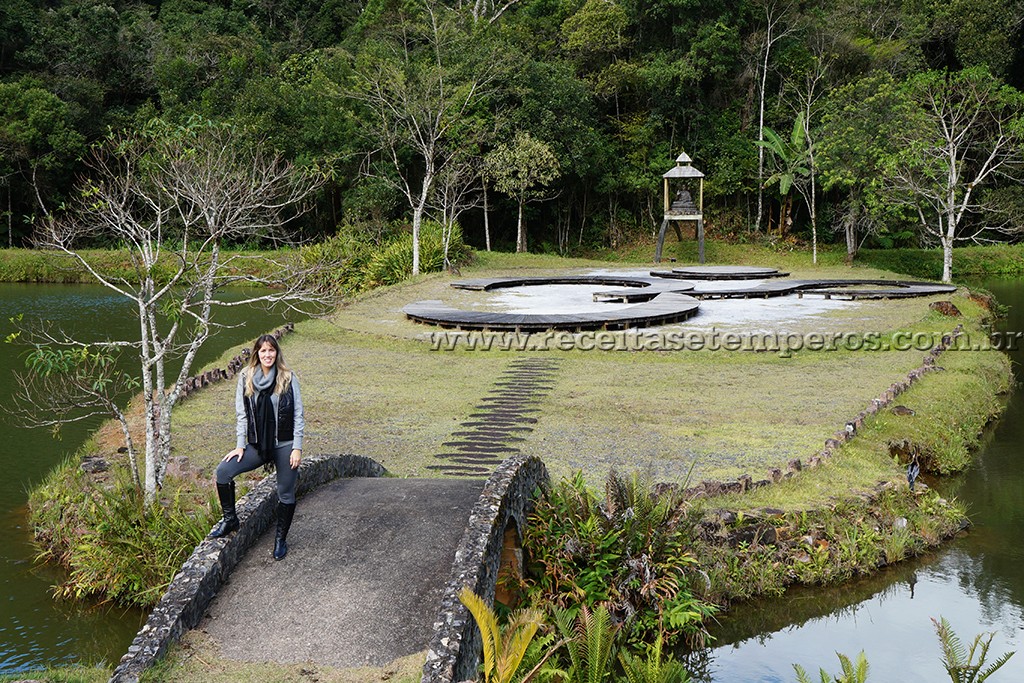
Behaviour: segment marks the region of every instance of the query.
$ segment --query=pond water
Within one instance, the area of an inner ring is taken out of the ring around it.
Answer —
[[[1018,651],[989,681],[1024,681],[1024,546],[1020,543],[1024,514],[1024,393],[1019,390],[1010,397],[1005,416],[991,429],[972,469],[962,476],[935,483],[935,488],[968,504],[973,529],[928,557],[896,566],[869,578],[828,589],[795,589],[780,599],[756,601],[738,606],[714,631],[716,646],[697,655],[691,663],[699,681],[758,683],[795,682],[794,663],[802,665],[817,681],[819,667],[833,674],[840,671],[836,651],[854,657],[863,650],[870,664],[870,681],[899,681],[903,683],[931,683],[948,679],[930,618],[945,617],[965,644],[981,631],[994,632],[989,662],[1005,651]],[[994,280],[980,283],[1011,308],[1009,316],[998,324],[1006,332],[1024,331],[1024,281]],[[1024,353],[1019,348],[1011,353],[1018,376]]]
[[[51,587],[61,579],[56,569],[34,565],[30,531],[26,524],[27,492],[57,464],[74,453],[99,421],[72,424],[63,429],[61,440],[55,440],[47,429],[25,429],[13,425],[7,410],[0,410],[0,468],[6,475],[0,478],[0,676],[73,662],[114,664],[122,656],[146,616],[142,611],[58,601],[52,598]],[[11,316],[48,320],[74,334],[130,339],[137,331],[129,305],[101,286],[0,284],[0,341],[13,331]],[[280,326],[283,318],[264,309],[226,308],[220,321],[240,326],[219,332],[204,348],[193,367],[198,368],[219,356],[227,348],[250,342],[256,334]],[[21,348],[0,345],[0,403],[9,405],[14,388],[13,370],[22,366]]]

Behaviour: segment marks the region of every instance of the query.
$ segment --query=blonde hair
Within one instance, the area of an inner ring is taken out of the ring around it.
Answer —
[[[277,370],[277,375],[273,394],[279,395],[286,391],[291,381],[292,373],[285,363],[281,349],[277,338],[271,335],[262,335],[256,339],[246,367],[243,371],[245,375],[245,396],[253,396],[257,392],[253,383],[254,374],[260,365],[259,352],[264,344],[269,344],[277,351],[275,366]]]

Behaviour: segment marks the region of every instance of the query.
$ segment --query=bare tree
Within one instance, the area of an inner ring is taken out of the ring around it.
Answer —
[[[908,84],[910,96],[917,105],[916,114],[905,126],[900,151],[890,159],[889,189],[891,198],[909,208],[916,217],[924,238],[939,242],[943,250],[943,282],[951,282],[953,247],[957,241],[974,239],[992,226],[983,218],[993,208],[979,199],[978,188],[1000,182],[1020,183],[1021,153],[1024,149],[1024,97],[1017,91],[1002,85],[985,70],[971,69],[956,73],[930,72],[915,77]],[[975,223],[965,220],[971,214],[983,217]]]
[[[470,11],[475,22],[487,21],[487,23],[492,24],[498,21],[505,11],[517,4],[520,0],[505,0],[501,2],[494,2],[494,0],[474,0],[473,5]]]
[[[775,0],[765,0],[763,7],[766,21],[764,34],[761,47],[758,69],[759,116],[758,124],[758,202],[755,223],[755,230],[760,232],[763,211],[764,173],[764,139],[764,124],[766,91],[771,52],[775,44],[791,33],[794,29],[782,25],[788,18],[792,3]]]
[[[53,330],[46,322],[30,323],[11,336],[7,341],[31,344],[33,348],[26,356],[27,372],[15,374],[16,388],[11,408],[13,416],[25,427],[50,427],[57,437],[63,425],[99,417],[113,417],[120,426],[128,456],[129,467],[136,486],[142,488],[135,445],[128,419],[117,399],[140,388],[137,379],[118,368],[118,358],[122,349],[112,342],[96,345],[73,339]]]
[[[465,211],[481,206],[481,195],[482,157],[468,154],[460,148],[453,150],[447,149],[442,154],[445,160],[437,176],[434,191],[431,196],[430,205],[437,215],[442,228],[442,243],[444,255],[444,266],[450,269],[449,248],[454,228],[458,225],[461,216]]]
[[[811,46],[812,62],[803,73],[801,78],[789,84],[796,94],[795,110],[802,123],[806,147],[808,175],[797,180],[795,185],[808,207],[812,230],[812,263],[817,264],[817,191],[816,140],[817,128],[814,123],[827,88],[827,80],[833,60],[826,47],[823,36],[817,35]]]
[[[319,182],[289,165],[259,140],[246,145],[231,128],[196,120],[184,128],[155,123],[142,132],[113,137],[87,161],[92,176],[84,182],[72,212],[63,218],[48,220],[38,229],[38,246],[62,251],[79,262],[98,282],[131,302],[140,327],[138,338],[87,345],[52,334],[48,340],[55,349],[90,350],[82,367],[65,376],[74,388],[95,369],[94,353],[101,357],[126,347],[138,352],[138,381],[142,396],[145,427],[145,462],[143,488],[147,501],[155,500],[170,455],[172,410],[180,398],[197,352],[218,326],[214,313],[219,307],[282,301],[295,308],[324,302],[328,295],[317,289],[319,266],[305,267],[270,253],[264,256],[228,254],[221,250],[226,242],[254,239],[284,240],[286,223],[299,213]],[[97,270],[78,246],[100,236],[124,245],[129,274],[119,277]],[[219,289],[234,285],[260,286],[249,295],[227,301],[218,298]],[[274,277],[252,276],[251,259],[269,260]],[[96,394],[94,401],[117,415],[108,399]],[[168,361],[179,358],[180,368],[169,377]]]
[[[368,132],[392,172],[379,174],[394,184],[406,198],[412,211],[413,245],[413,274],[418,274],[420,267],[419,239],[423,216],[430,200],[436,178],[450,158],[444,154],[444,145],[454,128],[489,92],[502,60],[496,55],[474,60],[475,48],[471,39],[458,25],[457,16],[450,10],[434,6],[428,0],[425,4],[425,21],[401,26],[365,50],[363,59],[356,67],[355,88],[346,94],[364,103],[374,122]],[[417,164],[409,164],[406,152],[413,151]]]

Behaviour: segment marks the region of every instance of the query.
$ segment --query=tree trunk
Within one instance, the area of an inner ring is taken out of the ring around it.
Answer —
[[[524,213],[524,202],[520,200],[518,211],[517,242],[517,253],[523,253],[527,251],[526,233],[523,215]]]
[[[417,276],[420,272],[420,234],[423,216],[425,212],[434,173],[433,165],[428,161],[426,171],[424,175],[419,201],[413,212],[413,255],[412,274]]]
[[[940,238],[943,251],[943,267],[942,282],[947,283],[951,283],[954,236],[954,228],[950,220],[950,226],[945,233],[942,234]]]
[[[772,39],[771,35],[772,25],[769,17],[767,38],[759,92],[759,108],[758,141],[763,143],[766,80]],[[764,145],[758,145],[758,192],[757,213],[755,219],[755,231],[760,232],[763,209],[764,163]]]
[[[489,211],[487,185],[485,178],[482,182],[483,192],[483,213],[485,236],[486,251],[491,252],[491,240],[489,226]]]

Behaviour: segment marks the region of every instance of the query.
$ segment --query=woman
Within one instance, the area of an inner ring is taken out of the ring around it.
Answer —
[[[240,527],[235,507],[235,490],[234,477],[265,464],[276,467],[278,498],[276,539],[273,554],[275,560],[282,560],[287,554],[286,539],[295,510],[295,490],[303,443],[304,423],[303,407],[297,376],[286,367],[277,338],[264,334],[256,340],[248,364],[239,374],[235,400],[237,446],[225,456],[216,471],[216,487],[223,510],[223,519],[212,529],[210,537],[222,538]]]

